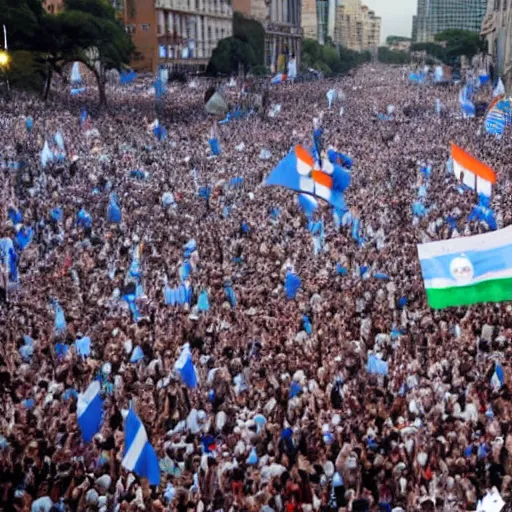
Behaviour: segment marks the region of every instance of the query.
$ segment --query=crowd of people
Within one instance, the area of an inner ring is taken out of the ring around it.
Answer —
[[[498,139],[484,133],[481,118],[461,119],[457,87],[409,84],[406,69],[367,64],[345,78],[299,84],[282,83],[270,88],[267,99],[274,115],[253,115],[217,126],[220,155],[212,157],[208,144],[213,118],[205,113],[203,97],[208,84],[170,84],[155,114],[155,100],[142,96],[136,84],[109,89],[109,107],[98,110],[92,90],[71,98],[56,94],[45,104],[20,92],[1,106],[2,214],[0,237],[14,239],[19,229],[33,228],[33,239],[18,255],[18,282],[5,293],[0,305],[0,509],[7,511],[171,511],[280,512],[474,510],[484,496],[512,498],[512,444],[510,387],[512,304],[488,304],[434,311],[428,307],[416,247],[419,243],[486,232],[489,226],[466,219],[477,201],[473,192],[461,190],[446,165],[451,140],[495,169],[498,176],[491,203],[500,229],[512,223],[510,134]],[[355,161],[345,203],[361,222],[364,243],[355,243],[350,229],[334,221],[331,207],[321,200],[314,219],[324,221],[325,238],[319,251],[294,191],[263,185],[263,180],[296,143],[311,148],[314,117],[322,117],[324,149],[331,145]],[[139,415],[159,460],[161,481],[156,487],[123,467],[124,419],[130,407]],[[85,442],[77,421],[77,398],[95,378],[102,382],[104,421],[91,443]],[[187,387],[174,367],[183,346],[189,344],[198,378],[197,387]],[[41,168],[40,152],[60,130],[67,155]],[[135,252],[140,266],[139,294],[132,308],[123,297]],[[164,289],[179,287],[185,277],[192,291],[191,304],[166,304]],[[421,184],[427,185],[427,215],[415,220],[411,206]],[[283,284],[290,267],[302,282],[295,299],[287,298]],[[370,354],[388,363],[387,375],[374,375],[366,369]],[[121,222],[109,222],[107,211],[114,192],[121,212]],[[192,239],[197,249],[184,277],[184,246]],[[150,125],[157,115],[168,136],[159,141]],[[497,363],[504,369],[504,384],[497,386],[490,381]],[[80,354],[73,343],[90,337],[90,353]],[[327,106],[326,91],[343,90],[330,110]],[[77,222],[79,211],[86,210],[91,222]],[[239,88],[224,89],[234,102]],[[56,310],[65,316],[56,330]],[[392,105],[390,117],[377,116]],[[436,112],[436,98],[444,105],[441,113]],[[419,169],[431,167],[429,179]],[[479,93],[490,100],[490,88]]]

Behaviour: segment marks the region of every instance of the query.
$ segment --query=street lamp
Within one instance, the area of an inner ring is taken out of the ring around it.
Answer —
[[[7,52],[2,50],[0,50],[0,67],[5,67],[9,64],[10,58]]]

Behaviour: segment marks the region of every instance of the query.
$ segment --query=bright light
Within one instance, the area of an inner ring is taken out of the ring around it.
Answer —
[[[10,58],[7,52],[4,51],[0,51],[0,66],[6,66],[9,62]]]

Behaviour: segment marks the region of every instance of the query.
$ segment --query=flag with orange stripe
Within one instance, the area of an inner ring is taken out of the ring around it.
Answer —
[[[336,208],[346,212],[347,208],[341,191],[335,189],[333,176],[323,170],[315,169],[315,162],[313,157],[310,152],[301,146],[296,146],[274,169],[266,180],[264,185],[273,186],[281,186],[302,193],[307,194],[326,201]]]
[[[496,174],[490,167],[472,156],[461,148],[452,143],[451,148],[451,154],[453,162],[453,168],[455,176],[466,185],[477,192],[485,195],[490,196],[492,192],[492,185],[496,183]]]

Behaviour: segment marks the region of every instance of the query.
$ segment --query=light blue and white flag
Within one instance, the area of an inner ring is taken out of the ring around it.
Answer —
[[[86,336],[78,339],[75,341],[75,345],[78,355],[85,357],[89,356],[91,352],[91,341],[90,337]]]
[[[148,479],[150,485],[158,485],[160,482],[160,471],[156,454],[148,439],[147,433],[141,421],[132,409],[129,410],[125,425],[125,440],[124,455],[122,461],[122,465],[127,471],[136,473],[139,477]]]
[[[444,74],[442,66],[439,66],[439,65],[435,67],[434,74],[434,81],[437,83],[442,82],[444,77]]]
[[[501,96],[505,95],[505,88],[502,80],[501,77],[499,77],[496,86],[493,91],[493,97]]]
[[[103,410],[103,401],[100,394],[101,392],[101,386],[99,381],[94,380],[89,386],[85,392],[78,395],[77,406],[77,420],[83,437],[86,442],[90,442],[93,438],[95,434],[99,432],[102,424]]]
[[[56,334],[65,334],[67,327],[67,325],[64,312],[58,301],[54,301],[53,305],[55,313],[54,325],[54,329]]]
[[[45,141],[43,148],[43,149],[40,155],[41,165],[44,170],[48,164],[54,160],[54,155],[52,151],[50,149],[47,141]]]
[[[442,105],[440,99],[437,98],[436,100],[436,104],[435,109],[436,109],[436,113],[439,117],[441,115],[442,107]]]
[[[464,117],[467,118],[474,117],[476,112],[474,104],[471,99],[471,88],[467,85],[463,88],[462,88],[459,94],[459,103]]]
[[[485,121],[485,128],[487,133],[499,136],[503,135],[507,124],[507,118],[510,118],[510,107],[509,102],[502,100],[492,107],[487,114]]]
[[[62,134],[60,130],[58,130],[55,135],[54,138],[54,140],[58,148],[62,151],[66,150],[65,149],[64,139]]]
[[[79,62],[74,62],[71,73],[71,83],[73,84],[77,84],[82,83],[82,75],[81,77]]]
[[[367,369],[368,373],[386,376],[388,375],[388,363],[376,357],[375,355],[371,354],[368,359],[367,365]]]
[[[326,94],[329,110],[332,106],[332,105],[336,98],[337,94],[335,89],[330,89]]]
[[[193,363],[192,359],[192,355],[190,349],[190,345],[187,343],[182,347],[180,355],[174,366],[174,369],[179,372],[182,380],[189,388],[193,388],[197,387],[198,383],[198,379],[196,369]]]

